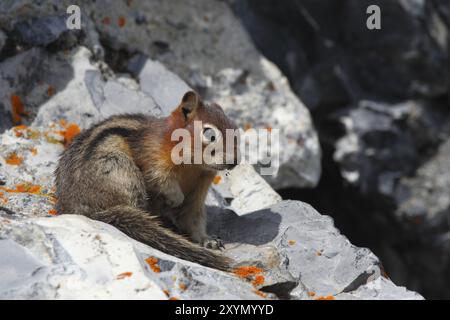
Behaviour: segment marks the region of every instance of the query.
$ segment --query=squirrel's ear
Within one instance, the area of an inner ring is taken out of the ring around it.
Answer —
[[[196,109],[202,104],[200,96],[195,92],[193,91],[189,91],[184,94],[184,95],[182,99],[180,107],[185,119],[187,120],[189,118],[194,114]]]

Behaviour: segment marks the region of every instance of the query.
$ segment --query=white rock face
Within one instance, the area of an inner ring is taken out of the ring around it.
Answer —
[[[48,218],[33,218],[23,222],[18,222],[13,220],[2,228],[2,235],[8,234],[8,240],[1,240],[0,246],[1,257],[0,261],[1,279],[0,298],[41,299],[166,299],[164,292],[145,274],[145,270],[134,252],[132,242],[116,230],[112,230],[109,226],[90,221],[86,218],[77,216],[63,216]]]
[[[218,173],[219,178],[215,182],[209,195],[207,201],[207,205],[215,205],[225,209],[229,209],[241,215],[263,209],[275,204],[282,200],[279,194],[277,194],[263,178],[256,173],[252,166],[243,164],[238,166],[231,171],[223,172]]]
[[[344,293],[337,295],[337,299],[348,300],[423,300],[423,297],[413,291],[409,291],[403,287],[395,286],[392,282],[382,276],[360,287],[356,290],[348,293]]]
[[[62,62],[65,66],[70,60],[70,68],[66,68],[67,73],[73,72],[73,76],[63,89],[58,92],[39,107],[33,123],[38,126],[46,125],[50,121],[58,120],[62,118],[68,119],[83,128],[87,128],[91,125],[114,114],[125,113],[143,113],[161,117],[162,113],[159,107],[151,97],[138,90],[138,86],[136,82],[128,78],[120,77],[117,78],[110,76],[106,80],[101,70],[102,64],[91,62],[92,54],[86,47],[80,47],[75,49],[71,52],[69,57]],[[56,68],[61,68],[57,61],[52,60],[51,63],[56,65]]]

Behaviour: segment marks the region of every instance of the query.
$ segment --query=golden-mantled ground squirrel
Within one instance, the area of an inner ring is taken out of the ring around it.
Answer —
[[[227,118],[220,106],[216,104],[205,105],[194,91],[189,91],[183,97],[179,106],[167,118],[158,118],[141,115],[123,115],[113,116],[95,125],[79,135],[62,155],[55,173],[58,200],[57,209],[60,214],[80,214],[113,225],[131,237],[152,247],[177,257],[222,270],[229,270],[231,261],[222,255],[208,249],[219,249],[222,245],[221,241],[214,237],[208,237],[206,232],[205,199],[209,188],[218,170],[230,169],[237,164],[174,164],[171,158],[172,149],[178,142],[171,139],[172,132],[176,129],[183,128],[189,131],[193,139],[201,139],[203,148],[212,143],[226,143],[226,129],[236,129],[235,125]],[[194,121],[201,121],[203,126],[199,137],[195,137]],[[199,243],[201,247],[186,239],[183,235],[187,235],[194,242]],[[223,139],[215,139],[218,130]],[[225,151],[215,157],[225,157]],[[232,159],[237,159],[236,148]]]

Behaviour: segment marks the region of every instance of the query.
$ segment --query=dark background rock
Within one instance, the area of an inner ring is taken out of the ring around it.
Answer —
[[[311,190],[290,188],[278,191],[285,198],[300,199],[333,216],[338,227],[356,244],[369,247],[380,257],[394,282],[417,290],[429,298],[450,298],[450,254],[448,244],[450,214],[448,182],[444,182],[450,170],[446,145],[440,145],[449,138],[450,71],[449,58],[450,2],[435,0],[416,1],[364,0],[290,0],[281,2],[272,0],[231,1],[232,6],[251,36],[257,47],[287,75],[294,90],[311,111],[323,151],[323,173],[318,186]],[[381,30],[366,29],[367,7],[374,4],[381,8]]]
[[[32,18],[15,23],[15,24],[11,33],[17,42],[31,46],[45,46],[57,40],[63,33],[68,32],[66,25],[66,16],[50,16],[46,17]]]
[[[0,29],[0,53],[3,50],[4,46],[6,43],[7,37],[6,39],[6,34],[2,31]]]

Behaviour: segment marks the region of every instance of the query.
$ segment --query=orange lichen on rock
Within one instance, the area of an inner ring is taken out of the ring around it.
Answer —
[[[314,299],[317,300],[335,300],[335,297],[331,295],[327,296],[320,296]]]
[[[23,158],[19,156],[18,156],[16,152],[13,152],[9,154],[5,160],[7,164],[12,165],[18,165],[22,164],[23,160]]]
[[[221,176],[215,176],[213,180],[214,185],[215,184],[219,184],[220,183],[222,179]]]
[[[132,275],[132,272],[125,272],[120,274],[115,278],[119,280],[129,277],[133,276]]]
[[[188,288],[187,287],[185,283],[181,282],[179,284],[179,288],[184,291]]]
[[[124,16],[120,16],[118,19],[118,26],[121,28],[125,26],[126,22],[126,18]]]
[[[41,189],[42,188],[38,185],[34,185],[25,183],[26,184],[20,184],[16,185],[16,189],[15,190],[11,190],[10,192],[23,193],[37,194],[40,193]]]
[[[267,296],[267,294],[259,290],[254,289],[253,292],[259,296],[263,298],[266,298]]]
[[[40,137],[41,135],[39,131],[37,130],[33,130],[25,125],[19,125],[17,126],[12,128],[13,131],[16,137],[22,137],[30,139],[36,139]]]
[[[12,119],[15,124],[20,124],[22,121],[22,117],[27,115],[24,104],[23,104],[21,99],[18,95],[14,94],[11,97],[12,118]]]
[[[252,282],[253,285],[255,286],[259,286],[264,284],[265,280],[264,276],[260,275],[256,275],[253,281]]]
[[[251,282],[254,286],[259,286],[263,284],[264,284],[265,279],[263,275],[260,275],[264,270],[260,268],[253,266],[242,266],[233,270],[233,273],[239,277]]]
[[[248,278],[252,276],[256,275],[263,272],[263,269],[253,266],[242,266],[235,269],[234,269],[233,273],[242,278]]]
[[[268,126],[265,128],[270,134],[272,131],[272,127]]]
[[[314,297],[316,295],[315,292],[311,291],[308,291],[307,294],[309,297]]]
[[[296,241],[294,240],[289,240],[288,243],[291,247],[292,246],[296,244]]]
[[[26,125],[19,125],[17,126],[16,126],[12,128],[17,138],[18,137],[22,137],[24,135],[24,131],[28,128],[27,127]]]
[[[149,266],[152,270],[152,271],[157,273],[161,272],[161,269],[158,264],[158,259],[152,256],[146,259],[145,260],[145,261]]]
[[[252,125],[250,123],[246,123],[244,126],[244,131],[246,131],[252,128]]]
[[[0,187],[0,189],[5,191],[9,193],[23,193],[36,194],[40,194],[41,192],[41,186],[28,183],[22,183],[24,184],[19,184],[15,186],[15,189],[12,189],[4,187]]]
[[[27,187],[26,192],[28,193],[35,194],[39,194],[41,191],[41,187],[37,185],[31,185]]]
[[[31,148],[30,151],[33,156],[36,156],[38,152],[37,149],[38,148],[33,147],[35,148]]]
[[[81,131],[80,127],[76,124],[73,123],[67,124],[65,120],[61,119],[60,121],[60,125],[66,129],[59,132],[64,138],[64,147],[68,147],[72,141]]]
[[[67,128],[64,137],[64,142],[65,146],[68,146],[71,142],[81,131],[80,127],[78,125],[74,124],[70,124]]]
[[[170,297],[169,300],[179,300],[179,298],[175,297]]]
[[[49,215],[53,215],[54,216],[58,214],[57,212],[58,211],[54,209],[50,209],[48,212]]]

